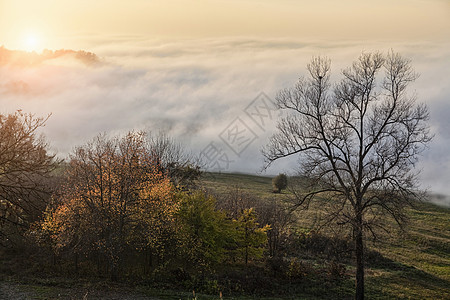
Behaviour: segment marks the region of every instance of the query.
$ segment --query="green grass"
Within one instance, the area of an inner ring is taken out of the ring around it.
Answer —
[[[392,220],[387,220],[393,230],[388,233],[382,233],[379,242],[367,242],[368,249],[380,254],[382,258],[382,263],[366,266],[366,290],[368,299],[383,299],[387,298],[404,299],[450,299],[450,209],[434,205],[430,203],[417,203],[415,208],[408,209],[409,222],[405,232],[396,230]],[[264,199],[276,197],[289,201],[290,193],[278,194],[272,193],[271,177],[240,174],[213,173],[206,175],[203,182],[206,187],[220,193],[227,193],[232,186]],[[299,221],[297,226],[306,227],[312,227],[313,221],[320,217],[323,207],[320,201],[311,205],[309,210],[300,210],[295,213]],[[318,285],[317,290],[317,295],[324,291]],[[354,269],[349,265],[349,273],[354,273]],[[300,294],[296,296],[302,298],[309,296]],[[352,288],[347,281],[346,289]]]
[[[260,198],[265,199],[277,197],[277,198],[284,199],[290,194],[288,190],[283,190],[281,194],[273,193],[272,181],[272,177],[243,174],[238,173],[234,174],[228,173],[206,173],[203,177],[202,182],[202,186],[212,189],[218,194],[230,192],[230,189],[234,189],[238,188],[243,191],[259,197]]]
[[[213,191],[217,194],[226,194],[237,189],[240,191],[253,195],[263,200],[272,200],[274,199],[292,203],[293,200],[292,185],[294,185],[296,191],[305,183],[296,178],[293,180],[288,179],[288,188],[280,192],[282,193],[275,193],[272,184],[272,180],[274,176],[265,176],[237,173],[220,173],[213,172],[209,173],[204,173],[200,182],[200,186],[209,190]],[[316,207],[321,207],[320,202]]]

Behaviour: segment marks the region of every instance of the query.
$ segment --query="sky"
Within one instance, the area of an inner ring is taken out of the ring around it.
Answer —
[[[5,50],[29,51],[27,63],[0,56],[0,113],[12,112],[18,109],[41,116],[52,114],[43,131],[53,150],[64,157],[76,146],[84,143],[101,132],[118,134],[133,130],[166,131],[194,152],[222,159],[210,167],[220,167],[225,171],[260,172],[263,165],[260,149],[274,132],[278,113],[269,108],[278,90],[291,86],[305,73],[305,66],[313,56],[322,55],[332,59],[332,78],[339,79],[340,72],[363,52],[394,50],[407,57],[420,76],[410,88],[418,100],[427,104],[431,113],[430,124],[435,137],[417,167],[421,170],[422,187],[434,192],[450,195],[450,78],[450,0],[403,0],[391,1],[345,0],[341,1],[325,0],[304,1],[284,0],[223,0],[129,0],[125,1],[51,0],[30,1],[18,0],[0,0],[0,45]],[[276,163],[263,174],[292,173],[297,163],[294,158]],[[230,142],[227,132],[237,127],[246,129],[248,134],[238,146]],[[262,119],[252,114],[257,105],[266,109],[266,118]],[[44,49],[66,51],[50,57],[41,54]]]

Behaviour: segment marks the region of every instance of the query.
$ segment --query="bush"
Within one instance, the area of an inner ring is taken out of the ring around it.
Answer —
[[[308,276],[310,274],[316,273],[312,265],[301,261],[296,258],[293,258],[290,263],[286,272],[287,277],[291,280],[296,281],[301,280]]]
[[[345,276],[346,270],[346,266],[342,264],[335,261],[331,261],[328,266],[328,274],[332,277],[338,279],[338,278],[342,278]]]

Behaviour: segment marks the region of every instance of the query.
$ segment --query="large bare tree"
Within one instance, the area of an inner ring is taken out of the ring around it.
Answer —
[[[276,97],[278,107],[287,111],[284,117],[279,121],[276,134],[272,136],[269,143],[263,150],[268,165],[279,159],[296,154],[300,155],[302,175],[307,176],[312,184],[298,195],[298,205],[306,205],[312,200],[320,197],[328,199],[333,205],[333,209],[328,211],[328,221],[343,225],[349,225],[352,230],[355,245],[356,263],[356,299],[364,299],[364,238],[370,232],[375,233],[376,228],[383,225],[386,215],[391,215],[400,225],[405,218],[404,207],[417,196],[417,173],[414,169],[419,155],[432,137],[427,124],[429,117],[428,108],[423,104],[416,104],[415,97],[407,93],[408,85],[417,78],[408,60],[392,51],[386,55],[379,53],[364,53],[348,68],[342,71],[342,79],[334,85],[330,81],[330,60],[323,58],[314,58],[307,66],[310,75],[306,78],[301,78],[294,87],[281,90]]]

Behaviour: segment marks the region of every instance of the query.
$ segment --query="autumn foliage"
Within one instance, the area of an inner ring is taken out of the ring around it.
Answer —
[[[71,261],[76,272],[83,268],[79,265],[90,265],[88,271],[117,278],[124,274],[149,275],[162,268],[169,268],[197,271],[213,270],[218,264],[228,261],[241,261],[247,264],[250,260],[262,258],[263,251],[267,243],[267,226],[260,228],[255,211],[251,209],[243,210],[235,217],[231,217],[224,211],[217,208],[215,198],[200,191],[185,191],[174,186],[172,179],[160,164],[161,160],[148,142],[144,132],[132,132],[121,138],[111,138],[101,135],[88,144],[77,148],[71,156],[62,187],[53,197],[53,203],[46,210],[43,221],[38,224],[38,228],[35,232],[41,245],[48,247],[56,257]]]
[[[159,258],[165,254],[167,242],[174,230],[174,215],[178,208],[178,203],[174,195],[174,189],[168,178],[159,171],[151,152],[148,150],[144,134],[132,132],[121,138],[109,139],[105,136],[99,136],[92,142],[76,149],[72,156],[66,176],[66,181],[59,194],[55,195],[53,207],[47,211],[45,219],[41,226],[42,230],[49,237],[55,253],[70,252],[77,256],[93,256],[104,263],[103,267],[113,276],[117,274],[130,251],[139,254],[147,251]]]
[[[56,167],[58,163],[54,156],[49,154],[47,144],[37,131],[45,124],[47,119],[18,111],[7,115],[0,114],[0,246],[8,247],[20,243],[20,235],[27,230],[30,223],[40,218],[42,210],[46,207],[48,199],[51,193],[51,185],[50,174]]]

